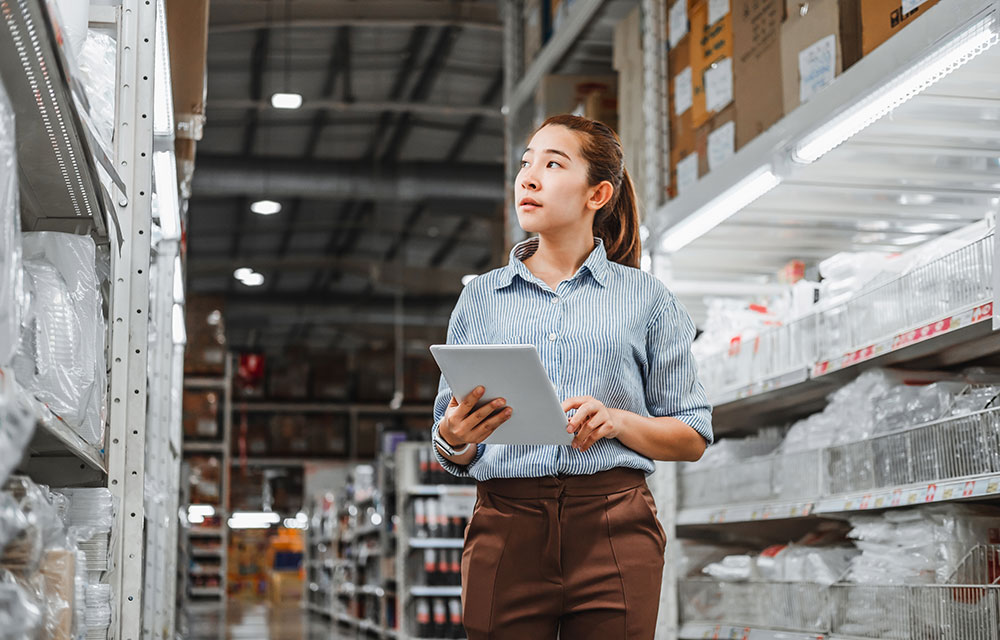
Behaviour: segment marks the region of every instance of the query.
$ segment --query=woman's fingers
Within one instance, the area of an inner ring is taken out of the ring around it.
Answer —
[[[585,439],[578,445],[578,449],[582,452],[585,452],[599,440],[608,436],[611,427],[607,423],[603,423],[599,426],[589,431],[589,432]]]
[[[464,421],[466,426],[470,431],[474,429],[488,417],[493,413],[504,407],[506,403],[505,399],[501,398],[497,398],[470,414]]]
[[[566,430],[571,433],[576,432],[591,419],[591,417],[603,408],[603,405],[595,401],[591,401],[580,406],[574,416],[570,419]]]
[[[459,406],[459,412],[458,417],[460,420],[464,420],[474,408],[476,404],[485,392],[485,388],[480,385],[467,395],[458,406]]]
[[[498,428],[512,416],[512,410],[509,406],[483,421],[473,429],[472,435],[474,442],[480,443],[488,437]]]

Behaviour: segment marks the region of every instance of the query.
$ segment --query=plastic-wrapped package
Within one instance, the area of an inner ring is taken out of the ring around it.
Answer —
[[[68,525],[89,528],[95,533],[109,533],[114,523],[114,506],[113,497],[109,489],[104,487],[96,488],[67,488],[53,489],[67,498],[67,507],[64,519]]]
[[[79,54],[79,66],[90,109],[90,116],[96,128],[107,155],[112,158],[111,152],[113,140],[115,109],[115,89],[117,46],[112,36],[89,29]]]
[[[111,586],[106,584],[88,584],[86,590],[86,607],[85,622],[88,632],[105,630],[111,625]]]
[[[0,367],[9,364],[17,348],[21,322],[22,304],[21,239],[14,113],[2,83],[0,81]]]
[[[703,568],[703,573],[720,581],[735,582],[752,580],[758,577],[755,558],[751,555],[744,554],[727,556],[720,561],[710,564]]]
[[[87,441],[99,446],[103,443],[106,377],[104,354],[105,331],[95,263],[95,246],[91,237],[53,232],[23,233],[25,281],[30,301],[24,329],[14,366],[18,381]]]
[[[24,392],[15,382],[14,372],[7,370],[0,370],[0,486],[4,483],[9,475],[20,462],[26,447],[34,431],[37,418],[37,414],[33,412],[28,398],[24,397]]]
[[[0,552],[1,554],[8,544],[22,534],[29,525],[28,520],[21,510],[16,500],[8,493],[0,492]]]
[[[18,580],[12,573],[0,569],[0,640],[27,640],[37,637],[43,622],[43,612],[38,598],[24,588],[22,581]]]

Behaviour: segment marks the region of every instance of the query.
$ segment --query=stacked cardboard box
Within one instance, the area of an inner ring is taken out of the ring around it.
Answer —
[[[618,127],[618,102],[617,98],[618,84],[617,75],[553,75],[543,78],[539,92],[541,110],[539,122],[543,119],[557,114],[574,113],[603,122],[616,131]]]
[[[913,2],[904,2],[900,0],[881,0],[873,1],[851,0],[841,0],[841,30],[843,41],[844,68],[849,67],[862,57],[869,54],[893,35],[912,23],[915,19],[936,4],[939,0],[928,0]]]
[[[668,82],[670,97],[670,197],[678,196],[698,178],[723,166],[736,152],[834,80],[842,68],[839,37],[840,17],[836,0],[680,0],[668,6],[668,38],[672,45],[668,53]]]
[[[186,302],[186,327],[188,340],[185,355],[185,373],[191,375],[223,375],[225,364],[226,342],[224,319],[224,303],[221,297],[203,296],[189,296]]]
[[[213,439],[219,436],[219,394],[213,391],[203,391],[185,390],[183,394],[182,409],[182,418],[184,437],[192,439],[204,438]]]

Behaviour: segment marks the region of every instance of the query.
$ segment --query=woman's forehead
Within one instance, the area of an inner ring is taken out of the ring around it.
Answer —
[[[578,156],[580,147],[578,136],[568,128],[557,125],[548,125],[534,134],[528,146],[532,151],[537,152],[547,149],[555,149],[563,152],[571,156]]]

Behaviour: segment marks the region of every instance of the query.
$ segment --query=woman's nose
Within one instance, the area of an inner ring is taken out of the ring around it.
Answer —
[[[521,179],[521,184],[522,188],[532,190],[537,190],[538,186],[538,182],[535,176],[532,174],[530,169],[526,169],[522,174]]]

